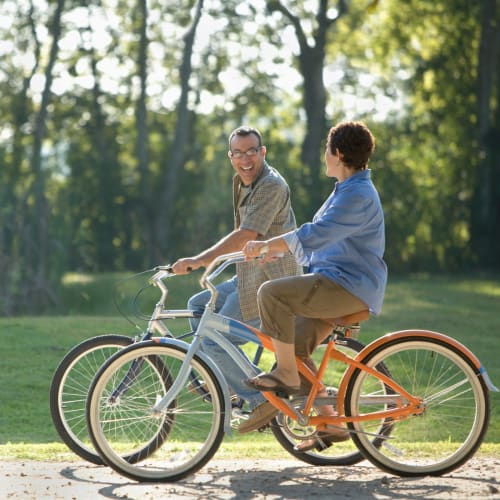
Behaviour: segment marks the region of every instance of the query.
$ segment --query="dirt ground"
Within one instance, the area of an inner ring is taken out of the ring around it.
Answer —
[[[121,476],[108,468],[91,465],[86,462],[64,463],[26,461],[0,462],[0,499],[84,499],[91,498],[156,500],[182,498],[225,499],[282,499],[293,500],[333,498],[337,500],[347,499],[358,500],[446,499],[467,500],[479,498],[500,499],[500,457],[491,459],[474,458],[459,469],[443,477],[405,478],[395,477],[380,471],[367,462],[348,467],[317,467],[308,465],[296,460],[227,461],[214,459],[196,474],[176,483],[135,483]]]

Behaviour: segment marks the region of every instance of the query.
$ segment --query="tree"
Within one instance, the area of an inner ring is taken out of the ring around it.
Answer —
[[[322,199],[322,185],[320,176],[321,160],[321,146],[327,131],[326,108],[326,92],[323,75],[327,41],[327,36],[341,17],[347,13],[347,4],[345,0],[338,0],[336,8],[331,9],[327,0],[320,0],[314,16],[315,20],[315,25],[311,32],[307,33],[301,22],[304,12],[299,15],[294,13],[278,0],[267,1],[267,8],[271,13],[280,12],[293,28],[299,45],[298,68],[304,82],[303,91],[303,104],[307,122],[305,135],[302,145],[301,159],[308,168],[309,172],[311,199],[312,206],[318,206]],[[332,9],[336,13],[331,18],[329,14]]]
[[[52,42],[48,60],[45,70],[45,83],[42,93],[40,106],[35,118],[33,145],[31,163],[34,176],[33,191],[34,202],[31,220],[33,227],[37,227],[35,240],[28,257],[27,262],[36,262],[36,269],[34,287],[32,293],[35,306],[43,306],[47,299],[55,300],[50,284],[48,264],[50,243],[49,238],[50,210],[45,193],[45,175],[42,169],[42,142],[45,136],[48,108],[51,101],[51,90],[53,75],[53,69],[57,59],[59,41],[61,34],[61,18],[66,0],[57,0],[50,31],[52,38]]]
[[[400,240],[395,264],[404,269],[439,269],[454,270],[469,266],[474,260],[471,238],[474,228],[470,222],[475,210],[472,201],[475,197],[476,177],[479,167],[477,100],[478,91],[476,69],[485,65],[478,60],[481,32],[481,4],[465,0],[452,0],[442,3],[429,0],[412,0],[404,3],[393,0],[384,0],[369,21],[361,43],[370,50],[371,64],[382,68],[391,87],[403,91],[401,111],[386,124],[388,134],[383,137],[390,142],[392,150],[386,158],[387,178],[396,174],[405,180],[405,185],[413,185],[413,191],[402,190],[404,197],[396,188],[388,193],[386,207],[399,215],[393,216],[389,211],[389,220],[401,219],[406,240]],[[490,116],[494,111],[495,98],[488,103]],[[390,230],[394,227],[388,226],[388,238],[399,237]],[[354,44],[345,51],[355,51],[358,45]]]
[[[26,164],[27,132],[32,114],[32,103],[29,97],[29,87],[40,63],[40,45],[36,37],[35,9],[31,1],[25,13],[21,6],[16,6],[17,31],[20,44],[31,47],[34,56],[30,68],[25,71],[17,67],[7,58],[3,58],[1,64],[1,73],[11,77],[2,81],[1,95],[5,97],[2,101],[2,113],[5,131],[10,130],[12,148],[2,146],[0,173],[0,197],[1,201],[0,216],[0,274],[4,277],[0,282],[0,311],[11,315],[24,300],[25,290],[23,283],[25,276],[23,269],[25,262],[23,254],[25,250],[24,236],[25,232],[24,222],[27,211],[26,197],[25,193],[29,169]]]
[[[50,206],[47,197],[46,172],[43,168],[42,146],[46,138],[53,72],[58,54],[58,45],[61,34],[61,19],[65,4],[64,0],[54,2],[53,15],[49,22],[47,31],[51,37],[49,53],[44,55],[37,27],[40,21],[37,17],[38,13],[33,2],[23,6],[18,6],[19,48],[32,49],[33,58],[30,70],[24,75],[22,69],[13,65],[6,70],[10,76],[7,96],[13,96],[12,107],[8,115],[13,120],[4,124],[12,131],[13,143],[12,154],[5,158],[5,179],[8,193],[3,200],[5,222],[2,226],[3,235],[0,239],[0,267],[5,266],[5,280],[1,295],[2,309],[8,314],[27,308],[34,311],[56,301],[52,279],[58,268],[50,265],[53,243],[50,224]],[[31,83],[43,60],[47,61],[43,71],[43,85],[39,104],[35,106],[29,91]]]
[[[500,135],[500,66],[498,62],[500,58],[500,3],[496,0],[486,0],[482,2],[480,42],[478,46],[477,69],[477,132],[479,159],[475,181],[475,186],[471,212],[471,245],[479,265],[484,266],[500,267],[500,189],[498,180],[500,176],[500,145],[498,139]]]
[[[173,224],[175,202],[179,193],[178,189],[179,181],[184,164],[190,124],[190,111],[188,107],[188,97],[190,89],[189,81],[192,70],[192,64],[191,60],[196,32],[202,13],[204,0],[197,0],[193,19],[183,38],[184,43],[181,62],[179,70],[181,92],[176,111],[176,123],[174,137],[170,154],[167,158],[159,201],[160,208],[156,213],[154,228],[156,237],[156,256],[158,261],[164,259],[171,244],[171,231]]]
[[[149,41],[147,33],[148,19],[148,6],[146,0],[138,0],[138,12],[140,13],[139,28],[139,46],[137,52],[137,67],[140,84],[140,89],[139,96],[136,103],[136,117],[137,129],[136,152],[140,183],[140,211],[142,221],[152,221],[154,216],[152,178],[150,170],[149,139],[149,131],[147,117],[148,48],[149,48]],[[156,255],[155,247],[154,224],[142,224],[144,245],[149,256],[149,261],[153,261]]]

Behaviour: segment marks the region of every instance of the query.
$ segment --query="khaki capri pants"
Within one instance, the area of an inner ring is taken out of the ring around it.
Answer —
[[[261,328],[262,332],[276,339],[288,344],[295,344],[296,355],[302,358],[308,358],[313,351],[328,335],[332,331],[333,319],[339,317],[359,312],[368,308],[366,304],[358,298],[333,281],[319,274],[310,273],[303,275],[275,279],[262,284],[258,292],[258,303],[261,321]]]

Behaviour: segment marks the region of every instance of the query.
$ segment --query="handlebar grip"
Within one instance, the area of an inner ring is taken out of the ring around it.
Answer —
[[[259,253],[260,254],[258,258],[257,256],[257,259],[263,258],[269,253],[270,249],[269,250],[269,245],[265,245],[260,248]],[[273,257],[277,258],[281,258],[284,257],[285,253],[283,252],[278,252],[280,253],[275,253],[274,252]]]
[[[168,265],[164,266],[156,266],[154,269],[154,270],[159,271],[159,270],[168,272],[169,273],[174,273],[172,265]],[[187,269],[188,272],[192,272],[193,268],[189,267]]]
[[[173,273],[173,269],[171,265],[159,265],[161,266],[156,266],[152,269],[155,271],[165,271],[169,273]]]

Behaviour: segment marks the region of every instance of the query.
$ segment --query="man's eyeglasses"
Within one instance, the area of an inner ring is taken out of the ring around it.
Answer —
[[[244,156],[253,157],[257,155],[261,150],[263,146],[258,146],[260,147],[252,147],[245,151],[236,150],[234,151],[230,151],[230,154],[231,158],[240,159],[244,157]]]

